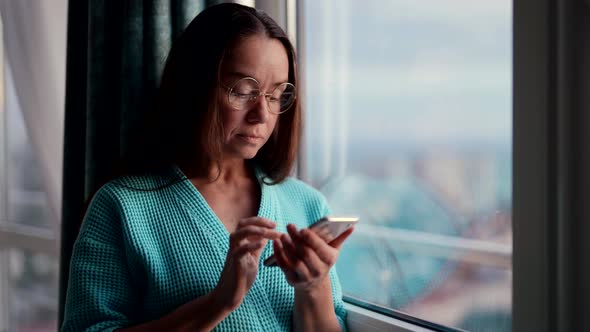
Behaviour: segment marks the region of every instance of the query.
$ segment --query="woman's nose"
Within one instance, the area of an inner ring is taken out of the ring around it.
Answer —
[[[270,115],[268,102],[267,101],[265,95],[261,93],[256,99],[253,103],[249,112],[249,119],[252,121],[262,122],[262,123],[267,121]]]

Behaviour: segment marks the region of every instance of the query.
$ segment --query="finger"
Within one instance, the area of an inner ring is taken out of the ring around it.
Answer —
[[[285,255],[281,242],[280,243],[280,240],[273,242],[273,249],[274,253],[273,255],[275,262],[275,264],[285,272],[289,270],[291,266],[290,262]]]
[[[290,239],[296,249],[298,254],[299,254],[299,250],[298,250],[301,246],[305,244],[300,235],[300,232],[298,231],[296,226],[292,224],[288,224],[287,227],[287,231],[290,237]]]
[[[288,224],[286,228],[287,228],[287,231],[290,236],[292,240],[298,240],[299,238],[299,232],[297,229],[296,225],[292,224]]]
[[[306,242],[301,235],[303,231],[307,231],[304,229],[297,231],[296,225],[288,225],[287,228],[288,231],[291,236],[291,240],[295,249],[295,251],[300,260],[303,260],[307,268],[312,276],[318,276],[321,272],[321,266],[330,263],[334,260],[327,260],[327,262],[323,262],[314,251]],[[318,246],[323,244],[324,248],[325,247],[324,251],[328,251],[327,256],[332,257],[328,254],[335,255],[329,251],[333,251],[323,240],[316,235],[319,240]]]
[[[268,239],[262,239],[262,246],[256,250],[254,252],[257,257],[261,257],[260,256],[263,250],[266,246],[268,242]]]
[[[307,246],[309,246],[322,261],[326,264],[331,266],[334,264],[337,257],[337,250],[327,243],[318,235],[315,232],[308,229],[302,229],[301,234],[302,242]]]
[[[256,236],[272,240],[280,238],[281,234],[280,232],[270,229],[252,225],[248,225],[250,226],[245,226],[233,232],[231,236],[232,240],[237,243],[244,239],[248,237]]]
[[[286,256],[285,252],[280,240],[274,242],[273,245],[274,253],[277,265],[279,266],[286,276],[287,280],[292,281],[296,281],[297,277],[296,273],[292,269],[293,265]]]
[[[303,243],[302,247],[300,256],[304,263],[310,273],[311,277],[316,278],[321,276],[324,272],[328,270],[331,266],[322,260],[320,258],[312,248],[304,244]]]
[[[296,226],[293,224],[288,224],[287,227],[287,231],[290,237],[291,242],[294,246],[296,248],[296,252],[297,254],[301,254],[299,250],[299,248],[300,248],[305,245],[305,243],[302,238],[301,235],[301,231],[298,231]]]
[[[288,268],[292,267],[290,262],[286,256],[282,245],[280,239],[278,240],[273,241],[273,248],[275,261],[278,266],[282,268]]]
[[[333,247],[333,248],[340,249],[340,248],[345,240],[353,233],[354,229],[354,227],[352,227],[348,229],[339,236],[329,243],[329,245]]]
[[[293,268],[295,264],[299,259],[295,251],[295,248],[291,240],[287,234],[283,234],[280,239],[282,246],[282,251],[284,254],[286,258],[289,263],[289,268]]]
[[[255,216],[253,217],[243,218],[238,222],[237,229],[250,225],[252,225],[269,228],[274,228],[276,227],[276,223],[271,220],[264,218]]]
[[[248,253],[248,252],[255,251],[263,247],[265,245],[261,242],[250,242],[245,244],[244,244],[232,250],[232,254],[231,254],[233,258],[238,258]]]
[[[297,253],[297,250],[293,243],[285,233],[281,238],[281,242],[283,243],[283,247],[287,257],[290,261],[292,266],[291,270],[295,272],[297,276],[298,281],[307,281],[311,279],[311,274],[305,263],[299,256]]]

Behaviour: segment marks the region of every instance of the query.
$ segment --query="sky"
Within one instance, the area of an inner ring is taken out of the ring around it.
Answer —
[[[322,139],[331,133],[337,139],[339,131],[345,131],[346,135],[361,140],[374,140],[412,144],[428,144],[444,142],[477,142],[510,144],[512,128],[512,2],[505,0],[470,1],[462,0],[369,0],[365,1],[343,0],[305,1],[305,14],[304,47],[301,61],[305,75],[306,109],[311,140]]]

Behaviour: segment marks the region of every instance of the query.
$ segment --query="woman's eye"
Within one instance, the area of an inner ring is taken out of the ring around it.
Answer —
[[[250,94],[245,93],[233,92],[232,95],[236,98],[246,100],[250,99],[252,95]]]

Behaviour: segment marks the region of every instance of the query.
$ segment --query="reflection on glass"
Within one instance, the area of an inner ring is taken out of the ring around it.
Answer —
[[[509,331],[511,327],[511,218],[512,66],[512,9],[510,0],[475,2],[460,0],[438,0],[345,1],[305,1],[303,60],[306,120],[305,177],[326,195],[336,215],[361,215],[361,223],[344,248],[338,263],[339,273],[345,293],[440,324],[475,331]]]

